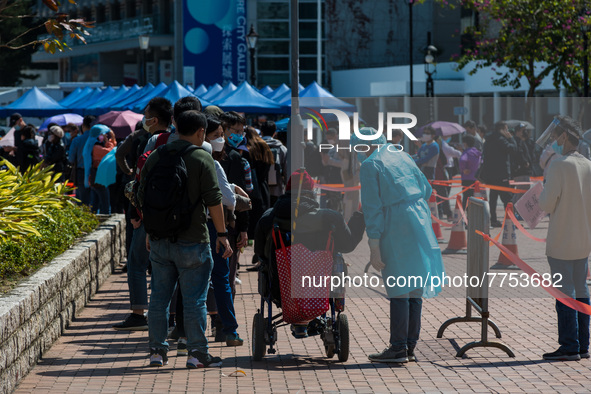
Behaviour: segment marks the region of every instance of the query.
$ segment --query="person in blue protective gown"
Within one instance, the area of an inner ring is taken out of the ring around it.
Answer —
[[[402,146],[388,143],[383,135],[378,139],[370,142],[361,140],[354,134],[351,138],[352,147],[362,144],[372,147],[368,152],[357,153],[360,162],[361,196],[362,209],[364,213],[370,251],[370,260],[373,267],[381,272],[390,302],[390,346],[380,353],[370,355],[369,360],[377,362],[402,362],[415,361],[414,351],[419,337],[421,322],[422,297],[433,297],[441,291],[440,286],[432,286],[431,277],[442,275],[444,271],[440,249],[432,228],[431,216],[427,201],[432,192],[431,186],[411,156],[402,150]],[[378,133],[375,129],[367,127],[360,130],[362,135],[370,135]]]

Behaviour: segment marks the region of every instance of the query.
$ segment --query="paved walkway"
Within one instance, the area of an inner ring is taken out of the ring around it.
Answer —
[[[323,358],[323,346],[318,336],[302,340],[293,339],[287,328],[280,328],[276,355],[267,355],[262,362],[253,362],[250,356],[252,318],[259,303],[256,274],[241,270],[240,275],[242,282],[235,303],[240,326],[239,333],[245,340],[244,347],[230,348],[211,342],[211,353],[223,357],[224,367],[201,370],[186,370],[184,357],[176,357],[176,344],[172,342],[169,365],[162,368],[147,368],[147,332],[120,332],[112,330],[111,325],[122,320],[128,312],[126,274],[117,273],[109,279],[63,335],[17,388],[16,393],[140,392],[243,392],[247,393],[320,392],[582,392],[590,392],[591,360],[576,362],[546,362],[540,359],[543,352],[555,350],[557,335],[553,300],[542,291],[502,288],[490,301],[491,317],[499,326],[503,335],[501,341],[512,348],[517,357],[511,358],[500,350],[491,348],[470,350],[464,358],[455,358],[456,348],[479,338],[480,325],[464,323],[450,326],[441,340],[436,338],[437,330],[444,321],[464,314],[465,304],[462,290],[445,290],[439,297],[424,301],[421,339],[417,348],[418,363],[399,365],[374,364],[368,361],[367,355],[383,349],[389,337],[389,306],[387,300],[374,291],[367,291],[368,296],[347,298],[347,309],[351,332],[351,355],[347,363]],[[543,245],[518,234],[520,255],[537,270],[548,272]],[[367,243],[363,242],[355,252],[345,257],[353,273],[361,273],[368,259]],[[466,256],[446,254],[444,261],[448,274],[462,274],[466,264]],[[546,222],[532,233],[544,239],[547,227]],[[249,247],[241,260],[245,268],[253,250]],[[496,260],[499,252],[491,247],[491,266]],[[245,370],[246,376],[228,376],[236,370]],[[449,239],[449,230],[444,230],[444,236]]]

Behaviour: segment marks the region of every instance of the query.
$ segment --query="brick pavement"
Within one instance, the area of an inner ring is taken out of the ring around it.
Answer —
[[[147,367],[147,332],[130,333],[114,331],[111,325],[122,320],[128,312],[126,274],[114,274],[102,287],[90,303],[18,387],[16,393],[139,392],[254,392],[260,393],[307,392],[551,392],[590,392],[591,359],[575,362],[546,362],[540,359],[543,352],[554,350],[557,346],[554,301],[542,292],[503,288],[490,301],[491,317],[499,326],[503,335],[501,341],[512,348],[517,357],[510,358],[500,350],[491,348],[472,349],[464,358],[455,358],[456,347],[478,339],[481,327],[475,323],[461,323],[449,327],[441,340],[436,338],[437,329],[446,319],[463,315],[465,302],[460,293],[446,290],[438,297],[424,301],[421,339],[416,350],[419,362],[402,365],[375,364],[368,361],[367,354],[383,349],[389,337],[388,301],[374,292],[368,292],[364,297],[348,297],[347,308],[351,331],[351,356],[346,364],[324,358],[322,342],[317,336],[298,341],[290,335],[286,327],[280,328],[276,355],[268,355],[260,362],[251,362],[250,353],[252,318],[259,303],[255,273],[243,271],[240,275],[242,281],[236,301],[236,309],[240,326],[239,332],[245,340],[245,347],[231,348],[211,343],[211,353],[223,357],[224,367],[201,370],[185,370],[185,357],[175,357],[175,343],[171,344],[169,366],[155,369]],[[543,246],[518,234],[520,255],[537,270],[548,272]],[[363,242],[356,251],[345,256],[353,273],[360,273],[368,259],[367,243]],[[447,272],[451,274],[461,274],[465,268],[466,256],[451,255],[443,257]],[[547,226],[546,221],[532,234],[545,238]],[[231,377],[227,375],[238,369],[246,371],[246,377]],[[491,247],[491,265],[495,263],[499,253]],[[250,248],[241,259],[245,263],[250,260]],[[449,239],[449,230],[444,229],[444,236]]]

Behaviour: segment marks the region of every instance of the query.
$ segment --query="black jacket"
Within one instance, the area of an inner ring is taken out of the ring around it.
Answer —
[[[497,184],[507,181],[511,178],[511,156],[517,153],[517,145],[514,138],[507,139],[497,131],[487,134],[483,148],[483,162],[480,174],[480,179],[486,183]]]
[[[236,185],[246,191],[246,182],[245,178],[244,165],[242,161],[242,157],[238,151],[230,147],[229,147],[227,143],[225,149],[226,155],[220,163],[226,175],[228,182]],[[236,212],[236,226],[235,230],[239,232],[247,232],[249,225],[249,214],[248,210],[243,212]]]
[[[531,175],[532,173],[532,157],[526,142],[519,138],[516,139],[517,150],[511,158],[511,176],[513,177]]]
[[[54,173],[63,173],[65,167],[66,155],[65,145],[64,147],[60,142],[54,143],[53,142],[48,145],[46,155],[44,159],[47,165],[55,164],[53,169]]]
[[[332,232],[332,237],[334,241],[334,252],[348,253],[353,251],[362,239],[365,228],[364,216],[359,212],[355,212],[347,224],[339,212],[329,209],[321,209],[311,193],[304,191],[301,196],[296,223],[296,231],[294,235],[294,243],[301,243],[311,251],[322,250],[326,248],[329,233]],[[271,232],[275,218],[283,219],[286,223],[290,223],[291,218],[295,217],[294,212],[297,198],[289,192],[279,197],[274,207],[265,212],[257,224],[254,246],[255,252],[263,261],[268,259],[266,247],[268,237]]]
[[[21,147],[23,155],[22,163],[20,169],[22,174],[30,167],[35,165],[41,161],[39,157],[40,153],[40,148],[38,143],[36,139],[28,139],[23,141],[22,142]]]

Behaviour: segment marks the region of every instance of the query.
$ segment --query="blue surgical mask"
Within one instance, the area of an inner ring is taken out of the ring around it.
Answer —
[[[235,133],[232,133],[228,138],[228,142],[230,145],[231,146],[235,148],[239,146],[239,144],[243,141],[244,137],[243,135]]]
[[[65,138],[68,140],[72,139],[71,138],[71,134],[70,132],[66,132],[65,134]]]
[[[563,150],[563,146],[558,145],[557,141],[554,141],[552,145],[552,150],[553,148],[554,152],[560,155],[562,155]]]
[[[21,126],[19,125],[15,125],[14,127],[15,131],[17,131],[21,129]]]
[[[357,152],[357,158],[359,162],[360,163],[361,163],[367,159],[369,157],[363,152]]]

